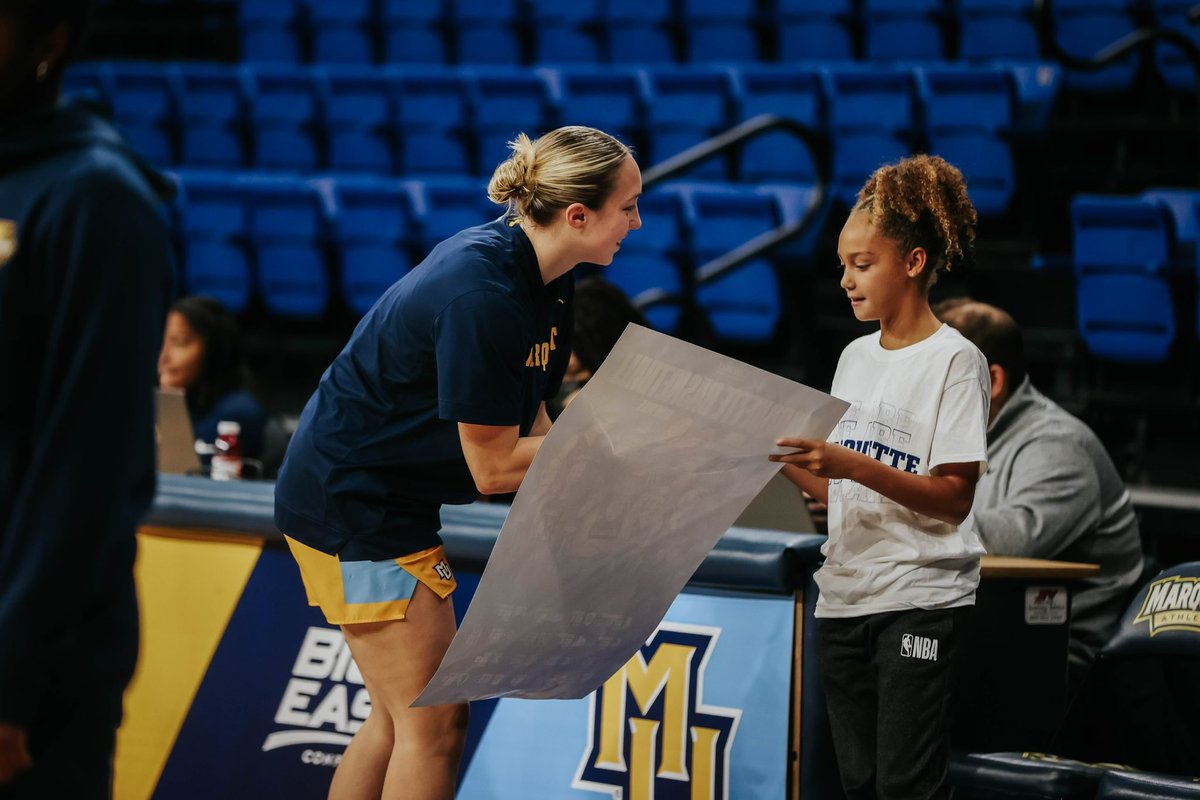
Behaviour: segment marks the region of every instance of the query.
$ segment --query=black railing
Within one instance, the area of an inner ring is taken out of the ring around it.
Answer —
[[[1154,26],[1147,26],[1135,30],[1109,44],[1090,57],[1082,57],[1065,51],[1058,42],[1054,26],[1052,0],[1035,0],[1035,10],[1037,30],[1042,51],[1069,68],[1086,71],[1098,71],[1110,65],[1135,50],[1144,49],[1149,52],[1160,43],[1175,47],[1188,59],[1194,73],[1197,108],[1200,109],[1200,45],[1185,33],[1179,30]],[[1200,4],[1189,11],[1188,18],[1189,24],[1196,24],[1200,17]],[[1198,141],[1200,141],[1200,113],[1198,113]]]
[[[825,218],[824,212],[831,201],[829,144],[826,137],[791,118],[774,114],[760,114],[647,169],[643,174],[643,189],[685,173],[697,164],[741,146],[749,140],[773,131],[782,131],[802,141],[810,151],[815,168],[815,182],[807,207],[798,220],[762,233],[733,250],[692,269],[683,269],[681,279],[683,290],[679,295],[662,290],[648,290],[633,300],[641,308],[672,302],[680,302],[683,316],[681,327],[684,338],[692,338],[705,327],[704,316],[698,304],[697,292],[700,287],[734,271],[779,245],[808,233],[813,226]]]

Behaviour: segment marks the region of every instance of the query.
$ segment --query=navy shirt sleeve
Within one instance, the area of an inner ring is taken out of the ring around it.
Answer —
[[[460,296],[448,304],[436,317],[434,323],[434,342],[437,367],[438,413],[442,419],[473,424],[508,426],[521,425],[524,405],[524,384],[522,376],[531,342],[520,309],[507,295],[497,291],[480,290]]]

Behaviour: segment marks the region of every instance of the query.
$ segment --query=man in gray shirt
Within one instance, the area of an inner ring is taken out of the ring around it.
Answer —
[[[1086,579],[1072,597],[1069,661],[1073,678],[1077,678],[1097,654],[1115,628],[1142,570],[1141,542],[1134,507],[1121,477],[1094,431],[1035,389],[1027,378],[1022,333],[1011,316],[1000,309],[976,301],[946,301],[934,309],[938,316],[976,345],[986,357],[991,375],[991,405],[987,435],[988,468],[977,484],[973,510],[975,528],[990,554],[1041,558],[1100,564],[1100,575]]]

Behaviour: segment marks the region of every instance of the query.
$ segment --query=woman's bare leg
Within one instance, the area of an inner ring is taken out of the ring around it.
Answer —
[[[423,584],[417,584],[404,621],[342,625],[343,632],[370,694],[373,709],[336,771],[334,787],[364,794],[336,795],[337,800],[365,797],[410,800],[453,800],[458,766],[465,739],[468,708],[464,703],[423,708],[408,707],[434,674],[454,635],[455,625],[452,601],[440,599]],[[377,781],[387,728],[384,720],[390,720],[392,744],[380,795]],[[358,752],[350,753],[365,730],[368,737]],[[365,772],[359,779],[350,772]]]

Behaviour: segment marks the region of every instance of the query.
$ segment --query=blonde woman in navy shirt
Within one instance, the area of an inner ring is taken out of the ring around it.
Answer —
[[[329,797],[452,798],[467,724],[467,705],[408,708],[440,663],[456,628],[451,596],[456,584],[438,535],[440,504],[472,502],[479,495],[516,491],[550,426],[544,402],[556,394],[571,351],[573,268],[580,263],[610,264],[624,237],[639,227],[640,172],[628,148],[606,133],[586,127],[565,127],[532,141],[523,134],[511,143],[511,157],[497,167],[488,187],[488,198],[508,209],[497,221],[463,231],[436,246],[420,265],[389,289],[363,319],[307,404],[283,464],[276,489],[276,521],[299,565],[310,602],[343,630],[372,700],[372,712],[347,749],[333,779]]]

